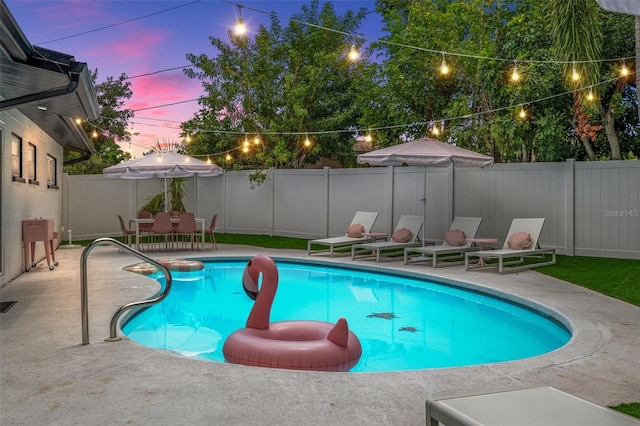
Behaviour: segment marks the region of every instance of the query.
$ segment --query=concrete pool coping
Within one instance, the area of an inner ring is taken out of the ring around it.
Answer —
[[[121,270],[138,259],[108,246],[94,249],[89,259],[89,291],[90,345],[81,345],[80,285],[80,249],[60,249],[55,252],[60,265],[50,272],[42,263],[0,289],[0,301],[18,301],[7,313],[0,314],[0,418],[3,424],[136,424],[347,425],[425,425],[425,400],[456,394],[467,394],[548,385],[604,406],[640,401],[640,371],[637,352],[640,339],[640,308],[533,271],[501,275],[492,270],[464,271],[463,265],[434,269],[424,264],[403,265],[402,260],[378,263],[365,260],[350,261],[349,256],[332,258],[315,254],[314,260],[390,268],[480,285],[497,294],[510,294],[522,300],[530,300],[567,319],[574,333],[570,343],[546,355],[523,360],[466,367],[382,373],[328,373],[265,369],[194,360],[147,348],[125,338],[119,342],[105,342],[112,313],[123,304],[153,295],[159,287],[155,281]],[[303,250],[277,250],[243,246],[221,245],[219,251],[177,254],[182,257],[247,256],[264,253],[277,257],[310,259]],[[167,253],[156,253],[153,257],[167,257]]]

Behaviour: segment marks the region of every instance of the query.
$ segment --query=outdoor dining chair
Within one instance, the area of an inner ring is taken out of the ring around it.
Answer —
[[[217,250],[217,244],[215,238],[214,232],[216,224],[217,216],[219,215],[215,214],[214,214],[211,221],[210,226],[204,229],[205,234],[210,236],[212,248],[216,250]],[[202,242],[204,248],[205,241]]]
[[[171,221],[169,212],[160,212],[156,214],[151,231],[151,249],[153,249],[153,245],[155,242],[155,238],[160,236],[164,236],[165,249],[172,248],[173,246],[173,227]]]

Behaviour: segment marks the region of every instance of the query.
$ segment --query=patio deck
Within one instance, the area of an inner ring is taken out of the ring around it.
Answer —
[[[565,347],[545,355],[517,361],[466,367],[386,373],[327,373],[266,369],[194,360],[140,346],[133,341],[103,342],[108,337],[110,316],[120,305],[154,294],[158,283],[120,269],[138,260],[111,247],[97,247],[89,258],[89,285],[90,345],[81,345],[80,284],[80,249],[60,249],[55,252],[60,265],[51,271],[41,264],[0,289],[0,301],[18,301],[7,313],[0,314],[0,420],[2,424],[93,425],[111,424],[206,425],[425,425],[425,401],[455,394],[488,392],[516,388],[549,385],[601,405],[612,405],[640,400],[640,369],[637,362],[640,331],[640,308],[532,271],[501,276],[493,271],[465,271],[463,266],[434,269],[419,264],[403,266],[402,260],[383,263],[383,267],[414,271],[481,285],[535,301],[569,318],[575,336]],[[267,254],[290,257],[307,257],[304,251],[263,249],[254,247],[220,245],[219,251],[203,253],[211,256]],[[348,257],[326,258],[328,262],[351,262]]]

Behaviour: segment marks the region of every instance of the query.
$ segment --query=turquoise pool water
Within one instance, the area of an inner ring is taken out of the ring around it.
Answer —
[[[271,313],[271,321],[296,320],[316,320],[334,322],[341,316],[346,318],[350,328],[360,339],[363,350],[362,358],[351,372],[378,372],[462,366],[507,361],[531,357],[553,351],[568,342],[571,336],[567,329],[552,319],[527,308],[479,293],[422,279],[314,264],[278,260],[279,280],[278,289]],[[243,291],[242,276],[247,260],[205,262],[205,271],[176,275],[170,295],[161,303],[143,310],[127,321],[122,330],[129,338],[145,346],[174,351],[184,356],[224,363],[222,347],[227,336],[244,326],[253,302]],[[162,283],[164,276],[155,277]]]

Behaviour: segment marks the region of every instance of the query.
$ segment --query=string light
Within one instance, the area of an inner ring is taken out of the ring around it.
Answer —
[[[227,152],[225,159],[228,162],[232,161],[233,157],[228,153]]]
[[[521,119],[525,119],[527,117],[527,113],[522,104],[521,107],[519,114],[518,114]]]
[[[188,133],[185,140],[188,144],[189,143],[191,142],[191,137]]]
[[[365,137],[365,142],[369,143],[372,142],[373,138],[372,139],[371,133],[367,133],[367,135]]]
[[[254,144],[256,145],[260,145],[261,143],[260,137],[257,134],[254,138]]]
[[[236,24],[235,31],[236,35],[240,36],[244,36],[246,33],[246,27],[243,21],[242,16],[242,9],[244,6],[238,4],[237,6],[239,11],[239,17]]]
[[[444,75],[448,75],[450,70],[448,65],[445,59],[445,54],[444,52],[440,52],[442,53],[442,61],[441,65],[439,69],[441,74]]]
[[[435,123],[434,123],[431,129],[431,133],[435,136],[438,136],[440,134],[440,130]]]
[[[206,163],[208,164],[212,164],[212,162],[209,156],[207,156],[207,158]]]
[[[514,66],[512,70],[511,77],[512,78],[510,78],[512,82],[519,82],[520,80],[520,75],[518,70],[517,63],[514,62]]]
[[[98,134],[96,130],[94,129],[92,133],[92,136],[94,139],[98,137]]]
[[[576,68],[576,64],[574,60],[573,65],[572,71],[571,73],[571,77],[572,81],[576,82],[580,80],[580,76]]]
[[[360,54],[355,44],[353,44],[348,55],[350,60],[355,62],[356,61],[359,59],[360,55]]]
[[[82,119],[80,118],[76,118],[75,123],[79,125],[82,124]]]
[[[629,75],[629,71],[626,65],[625,61],[624,60],[622,66],[620,70],[620,74],[622,77],[626,77]]]
[[[589,88],[589,91],[587,95],[587,100],[592,101],[593,101],[595,97],[594,96],[593,89],[591,85]]]
[[[308,134],[305,135],[304,145],[305,147],[309,147],[311,146],[311,142],[309,138]]]

